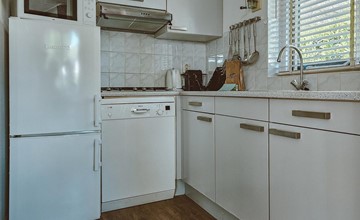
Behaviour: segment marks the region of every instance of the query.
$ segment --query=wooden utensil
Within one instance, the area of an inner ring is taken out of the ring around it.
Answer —
[[[228,84],[237,84],[238,86],[238,90],[241,91],[245,91],[244,73],[242,67],[242,65],[240,60],[232,60],[226,62],[226,78],[225,83]]]

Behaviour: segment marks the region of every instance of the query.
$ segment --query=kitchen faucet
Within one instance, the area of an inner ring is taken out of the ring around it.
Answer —
[[[287,47],[291,52],[291,49],[295,50],[298,54],[300,59],[300,80],[299,82],[296,80],[291,81],[291,85],[292,85],[298,90],[309,90],[308,85],[309,87],[309,83],[306,79],[305,81],[303,75],[304,70],[302,53],[301,52],[297,47],[290,45],[282,48],[279,53],[277,60],[277,62],[281,62],[281,57]]]

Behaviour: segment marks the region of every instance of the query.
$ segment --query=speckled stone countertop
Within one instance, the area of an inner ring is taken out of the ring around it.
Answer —
[[[360,102],[360,91],[290,91],[280,90],[278,91],[229,91],[225,92],[221,91],[175,91],[141,92],[143,91],[135,92],[134,91],[124,92],[106,91],[102,92],[102,97],[106,98],[121,97],[133,97],[156,96],[176,96],[180,95],[185,96],[195,96],[230,97],[236,97],[259,98],[286,99],[314,100],[342,101],[353,101]]]
[[[214,92],[210,91],[201,92],[191,91],[181,92],[180,95],[187,96],[206,96],[227,97],[238,97],[261,98],[284,99],[290,99],[313,100],[321,100],[344,101],[360,101],[360,91],[290,91],[280,90],[278,91],[231,91],[227,92],[215,91]]]
[[[135,97],[154,96],[178,96],[180,92],[176,91],[144,91],[146,92],[140,91],[103,91],[101,94],[101,96],[105,98],[124,97]]]

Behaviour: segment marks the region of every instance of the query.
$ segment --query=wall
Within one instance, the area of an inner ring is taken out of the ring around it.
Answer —
[[[155,39],[150,35],[119,32],[106,31],[102,31],[101,36],[101,67],[102,87],[106,87],[110,86],[115,87],[164,87],[166,70],[172,68],[177,68],[183,71],[185,64],[189,65],[191,69],[199,69],[206,72],[206,44],[202,43],[162,40]]]
[[[262,0],[262,10],[253,13],[249,10],[240,10],[239,7],[245,4],[245,0],[224,0],[224,34],[223,38],[207,43],[207,57],[208,73],[211,74],[216,66],[221,66],[228,53],[228,36],[229,26],[239,22],[259,15],[263,20],[257,23],[257,49],[260,53],[260,59],[254,65],[244,67],[245,79],[247,90],[291,90],[295,89],[289,83],[294,79],[300,78],[297,76],[282,76],[268,77],[268,68],[267,63],[268,42],[267,38],[268,34],[268,27],[267,0]],[[342,72],[338,73],[327,73],[306,75],[305,78],[310,81],[310,89],[316,91],[341,91],[339,90],[348,91],[360,90],[360,72]]]
[[[8,73],[8,48],[7,44],[8,40],[8,27],[9,5],[9,0],[2,0],[0,3],[0,219],[6,219],[7,209],[7,192],[7,184],[8,148],[7,149],[8,143],[8,116],[7,118],[8,112]]]

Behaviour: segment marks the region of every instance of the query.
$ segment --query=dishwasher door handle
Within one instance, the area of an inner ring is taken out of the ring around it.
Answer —
[[[150,111],[150,109],[132,109],[131,112],[135,114],[144,114]]]

